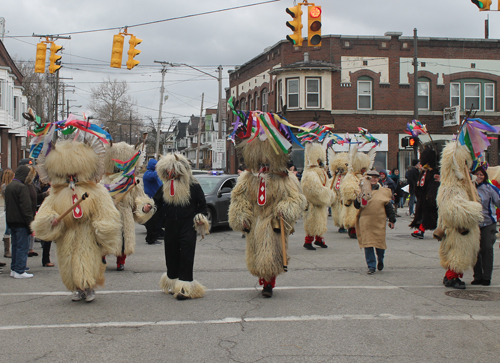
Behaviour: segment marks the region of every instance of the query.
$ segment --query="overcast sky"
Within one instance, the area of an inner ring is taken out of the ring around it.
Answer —
[[[49,1],[33,0],[0,1],[5,5],[0,8],[0,17],[5,17],[6,29],[4,43],[11,56],[23,60],[34,60],[38,38],[31,37],[32,34],[60,34],[122,27],[180,17],[184,18],[129,28],[129,32],[144,40],[138,47],[143,52],[135,58],[142,62],[132,70],[109,68],[113,35],[119,30],[111,30],[71,34],[71,40],[61,40],[57,43],[64,46],[60,77],[73,78],[64,82],[75,87],[75,92],[69,96],[72,105],[83,107],[72,109],[77,113],[88,110],[91,89],[108,77],[127,81],[130,86],[130,95],[137,101],[139,113],[158,119],[161,80],[160,65],[155,64],[154,60],[189,64],[215,76],[218,64],[223,66],[223,87],[229,87],[227,71],[246,62],[286,37],[291,32],[284,24],[291,19],[285,12],[286,8],[295,5],[293,0],[272,1],[259,5],[204,15],[185,18],[190,15],[264,2],[267,0],[192,0],[176,1],[89,0],[83,1],[53,0]],[[490,39],[500,38],[500,12],[481,12],[468,0],[324,0],[315,3],[322,6],[322,35],[330,34],[382,36],[387,31],[403,32],[403,36],[412,36],[415,27],[421,37],[484,38],[484,21],[490,13]],[[163,123],[167,125],[173,116],[185,122],[191,114],[198,116],[200,112],[201,94],[205,94],[204,108],[217,106],[218,80],[184,67],[169,68],[165,80],[166,93],[169,97],[163,107]],[[128,43],[125,43],[123,65],[126,61]],[[492,9],[497,9],[497,2],[493,1]],[[308,22],[304,11],[303,22]],[[303,35],[308,36],[305,27]]]

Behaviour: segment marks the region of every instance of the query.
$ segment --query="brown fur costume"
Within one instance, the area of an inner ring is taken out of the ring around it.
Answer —
[[[116,208],[120,211],[123,228],[122,232],[123,236],[122,248],[118,256],[123,255],[127,256],[134,253],[136,244],[135,235],[135,226],[134,222],[141,224],[145,223],[153,216],[155,212],[153,199],[148,197],[144,192],[142,182],[129,191],[123,199],[116,204]],[[107,184],[113,184],[112,176],[116,173],[121,173],[122,171],[116,168],[114,159],[122,161],[126,161],[132,158],[140,148],[140,145],[133,146],[123,142],[111,144],[106,150],[105,159],[105,173],[102,183]],[[143,163],[144,157],[142,153],[136,165],[136,170],[139,170]],[[147,213],[143,213],[143,207],[150,203],[152,209]],[[122,197],[122,193],[118,193],[113,197],[115,201]]]
[[[301,191],[300,185],[295,175],[287,170],[288,155],[282,152],[277,155],[268,140],[262,141],[259,136],[250,142],[243,141],[238,145],[242,150],[245,163],[250,170],[242,173],[239,177],[236,185],[232,192],[229,213],[229,223],[233,230],[246,232],[246,261],[247,267],[251,274],[258,277],[266,282],[274,281],[275,277],[284,272],[283,265],[283,257],[280,232],[273,231],[273,226],[279,226],[279,216],[283,215],[286,240],[288,246],[288,238],[296,221],[300,216],[305,207],[306,200]],[[262,206],[257,203],[261,177],[266,181],[266,203]],[[262,166],[266,166],[269,168],[259,173]]]
[[[167,268],[167,273],[163,274],[160,280],[160,287],[166,293],[170,293],[179,299],[204,297],[206,288],[197,281],[192,279],[195,248],[196,244],[196,234],[208,234],[208,221],[205,215],[207,211],[204,194],[197,180],[193,177],[189,161],[183,156],[179,154],[168,154],[160,159],[156,166],[158,176],[163,182],[163,187],[159,189],[154,198],[158,206],[165,204],[166,215],[165,222],[165,252]]]
[[[302,175],[301,184],[302,190],[307,200],[308,204],[307,210],[304,213],[304,227],[306,234],[306,244],[307,242],[307,237],[323,237],[327,230],[328,208],[333,204],[334,198],[333,191],[329,188],[328,177],[324,167],[326,160],[326,152],[322,145],[318,143],[308,143],[305,147],[305,167]]]
[[[439,210],[438,227],[444,231],[444,237],[441,242],[439,251],[441,266],[459,274],[475,265],[479,248],[480,233],[479,224],[483,219],[481,203],[473,200],[478,200],[476,188],[473,188],[469,175],[469,170],[472,165],[472,159],[468,148],[455,142],[451,142],[446,145],[442,152],[441,165],[441,183],[437,196],[437,201]]]
[[[56,146],[46,157],[38,159],[37,170],[42,181],[51,183],[50,195],[45,199],[31,226],[39,239],[56,242],[60,276],[67,289],[72,291],[90,289],[94,289],[96,285],[104,285],[104,273],[106,266],[101,260],[102,255],[109,254],[118,254],[121,247],[121,235],[122,225],[119,213],[106,189],[98,183],[103,171],[102,159],[89,144],[76,141],[60,141]],[[73,192],[68,186],[70,175],[76,176],[75,194],[80,198],[83,193],[88,192],[89,197],[79,205],[83,211],[83,216],[76,220],[71,212],[58,225],[52,226],[51,222],[72,206],[72,196]]]
[[[358,148],[355,144],[351,149],[349,153],[349,163],[348,172],[343,181],[340,187],[340,191],[343,205],[340,219],[343,226],[348,229],[355,226],[357,211],[352,203],[357,197],[359,193],[359,182],[364,173],[365,173],[373,167],[376,152],[373,147],[368,153],[358,152]]]
[[[342,152],[336,153],[333,151],[329,151],[329,166],[332,177],[329,182],[329,187],[333,191],[335,195],[334,200],[331,207],[331,212],[333,221],[335,226],[344,228],[341,221],[342,200],[340,189],[340,187],[343,182],[348,171],[349,159],[349,154],[346,152]]]

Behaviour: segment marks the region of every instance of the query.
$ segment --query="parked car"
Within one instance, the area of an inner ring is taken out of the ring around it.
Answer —
[[[208,218],[211,231],[214,226],[224,225],[228,225],[228,212],[231,199],[231,192],[235,185],[238,177],[238,175],[210,175],[195,175],[195,177],[199,182],[205,194],[208,210]]]

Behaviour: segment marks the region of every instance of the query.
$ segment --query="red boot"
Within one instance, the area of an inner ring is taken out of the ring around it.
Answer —
[[[323,237],[319,236],[315,236],[315,240],[314,244],[321,247],[322,248],[326,248],[328,247],[325,242]]]
[[[125,255],[120,255],[122,256],[117,256],[117,271],[123,271],[124,269],[125,260],[127,256]]]
[[[268,298],[272,297],[273,293],[273,289],[275,286],[275,282],[276,278],[274,277],[270,280],[272,281],[267,281],[261,278],[260,280],[259,278],[259,284],[264,286],[263,290],[262,291],[262,295],[267,298]]]
[[[312,243],[314,240],[314,236],[310,236],[306,235],[305,240],[304,247],[309,250],[316,250],[316,249],[313,245],[312,247]]]

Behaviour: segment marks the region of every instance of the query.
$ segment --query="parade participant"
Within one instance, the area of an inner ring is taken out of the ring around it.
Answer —
[[[435,151],[431,147],[427,147],[420,153],[420,163],[422,167],[415,190],[416,199],[417,199],[414,218],[409,227],[418,229],[411,234],[412,237],[423,239],[426,230],[433,230],[437,227],[438,211],[436,201],[439,185],[439,171],[437,167],[437,156]]]
[[[438,227],[434,233],[435,237],[441,240],[439,252],[441,266],[447,270],[443,280],[444,286],[460,289],[465,289],[465,283],[460,280],[465,270],[475,265],[480,247],[480,233],[479,224],[484,221],[481,204],[477,200],[478,198],[476,188],[473,187],[469,174],[469,170],[472,165],[472,158],[468,148],[456,142],[449,142],[443,150],[440,164],[441,182],[437,196],[437,202],[439,210]]]
[[[312,243],[322,248],[328,248],[324,240],[324,235],[327,231],[328,207],[332,205],[334,200],[334,194],[327,184],[329,180],[325,170],[326,151],[320,143],[307,143],[305,147],[305,166],[301,181],[302,190],[308,202],[306,210],[304,212],[304,228],[306,233],[304,247],[309,250],[316,250]]]
[[[386,187],[382,187],[379,183],[380,174],[375,170],[367,171],[367,176],[362,178],[360,182],[360,192],[357,199],[354,202],[354,207],[359,210],[356,217],[356,234],[360,248],[364,248],[366,262],[368,267],[368,274],[373,274],[376,268],[381,272],[384,267],[384,259],[386,247],[386,219],[389,220],[389,228],[393,229],[396,221],[395,213],[391,203],[392,193],[391,189]]]
[[[341,223],[347,230],[348,228],[349,237],[356,238],[356,232],[355,227],[357,211],[353,204],[354,200],[356,200],[359,193],[359,183],[361,178],[366,172],[372,168],[375,158],[376,152],[373,147],[368,153],[358,152],[358,145],[353,145],[349,153],[349,164],[348,171],[340,187],[341,196],[343,207],[341,213]]]
[[[330,189],[335,193],[331,209],[332,218],[335,226],[339,227],[338,232],[343,233],[348,232],[341,223],[342,197],[341,199],[340,187],[348,170],[349,154],[345,152],[336,152],[330,149],[329,150],[329,167],[332,177],[330,180]]]
[[[157,173],[164,186],[158,190],[154,197],[158,210],[154,217],[157,222],[163,208],[165,219],[164,224],[166,233],[164,243],[167,272],[163,274],[160,280],[160,287],[165,293],[169,293],[179,300],[204,297],[206,288],[193,278],[193,271],[197,234],[208,234],[209,224],[206,216],[208,212],[204,193],[198,181],[194,178],[189,161],[183,156],[179,154],[169,154],[160,158],[156,166]]]
[[[88,302],[94,301],[96,285],[104,285],[106,264],[101,261],[102,256],[108,254],[120,254],[122,228],[120,216],[108,191],[99,182],[104,172],[104,137],[109,137],[102,129],[85,121],[76,120],[70,115],[71,121],[39,125],[35,132],[39,133],[32,141],[32,155],[37,158],[37,170],[42,182],[51,183],[51,193],[44,200],[31,226],[40,240],[55,241],[57,248],[57,256],[60,275],[67,289],[74,292],[71,300],[78,301],[84,299]],[[70,126],[81,130],[68,135],[68,140],[58,141],[57,145],[51,140],[56,127],[67,133],[71,131]]]
[[[117,256],[116,262],[118,271],[123,271],[125,263],[126,257],[134,253],[136,244],[135,237],[135,226],[134,222],[141,224],[146,223],[153,215],[155,211],[153,199],[149,198],[144,192],[143,185],[141,185],[136,177],[136,172],[143,164],[144,157],[141,151],[141,141],[134,145],[130,145],[125,142],[114,143],[110,142],[109,147],[107,147],[105,157],[105,175],[102,182],[113,198],[116,206],[121,215],[123,229],[122,232],[122,245],[121,250]]]
[[[147,170],[143,176],[144,191],[148,197],[153,198],[156,193],[161,187],[163,184],[159,178],[156,169],[157,160],[153,158],[148,161]],[[156,240],[164,237],[164,231],[162,227],[163,223],[163,217],[160,223],[154,224],[150,218],[144,225],[147,231],[146,238],[146,243],[149,245],[160,244],[162,243]]]
[[[4,200],[5,202],[5,190],[8,184],[13,180],[14,176],[14,172],[11,168],[6,168],[3,173],[2,176],[1,192]],[[9,258],[11,258],[10,247],[11,235],[11,231],[7,223],[6,222],[6,227],[5,232],[3,237],[4,247],[4,257]],[[5,214],[5,219],[6,217],[6,212]]]
[[[246,233],[246,264],[250,273],[259,278],[259,284],[263,286],[262,295],[268,298],[272,297],[276,279],[279,274],[286,272],[288,237],[292,233],[295,222],[301,215],[305,207],[306,201],[297,178],[287,167],[289,159],[288,153],[291,148],[291,144],[288,138],[293,134],[277,114],[256,111],[246,114],[233,110],[243,122],[235,124],[235,130],[231,136],[236,136],[242,141],[238,144],[248,170],[240,175],[232,192],[229,213],[229,223],[232,229]],[[230,98],[229,105],[233,105]]]
[[[474,267],[474,279],[470,284],[477,285],[490,286],[493,267],[493,257],[494,255],[493,246],[496,240],[496,228],[497,216],[495,209],[500,207],[500,190],[489,182],[487,171],[488,163],[482,163],[474,172],[476,179],[476,185],[482,207],[483,220],[479,223],[480,231],[480,249],[478,254],[477,261]]]
[[[420,163],[418,159],[412,160],[412,165],[406,173],[405,177],[409,186],[409,215],[414,217],[415,205],[415,191],[419,178],[419,173]]]

